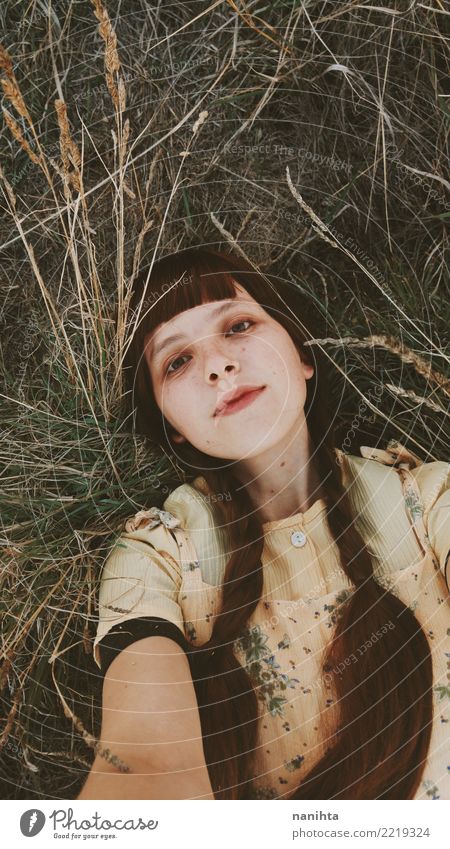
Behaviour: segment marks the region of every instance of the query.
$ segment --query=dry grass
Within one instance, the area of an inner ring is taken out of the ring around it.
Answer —
[[[175,462],[130,433],[121,376],[130,287],[137,268],[188,244],[228,245],[301,288],[317,339],[336,370],[332,388],[338,435],[346,433],[363,400],[374,415],[374,423],[359,415],[358,442],[400,440],[425,459],[448,459],[448,181],[448,116],[442,81],[448,70],[448,49],[443,37],[446,15],[440,2],[365,6],[361,3],[229,2],[161,4],[151,12],[142,0],[117,7],[99,0],[20,4],[6,0],[0,11],[5,38],[0,60],[3,101],[2,153],[1,294],[3,330],[1,347],[3,436],[1,501],[3,554],[1,569],[2,663],[1,775],[3,798],[74,798],[97,749],[101,684],[92,656],[98,582],[104,557],[125,517],[141,507],[163,504],[164,492],[181,481]]]

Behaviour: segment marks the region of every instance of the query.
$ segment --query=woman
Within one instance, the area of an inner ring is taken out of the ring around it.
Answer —
[[[373,452],[370,459],[347,456],[334,445],[324,359],[308,347],[302,304],[294,287],[261,275],[241,258],[205,249],[190,249],[165,258],[136,280],[131,301],[135,331],[128,349],[125,370],[139,430],[170,452],[192,480],[168,495],[162,509],[143,510],[130,519],[103,570],[95,658],[105,673],[101,743],[111,747],[117,759],[111,764],[98,755],[80,798],[216,798],[375,799],[450,798],[449,780],[443,752],[447,719],[443,709],[449,695],[444,641],[449,622],[445,568],[450,546],[448,463],[423,463],[406,451]]]

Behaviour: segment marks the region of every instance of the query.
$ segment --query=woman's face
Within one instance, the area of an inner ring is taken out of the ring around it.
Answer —
[[[203,304],[190,309],[159,325],[146,338],[145,354],[150,371],[156,402],[175,432],[169,434],[174,442],[187,441],[199,450],[213,457],[234,460],[255,456],[275,446],[299,428],[305,426],[304,405],[306,397],[306,382],[314,373],[313,367],[303,363],[289,334],[243,287],[236,283],[237,297]],[[230,391],[243,385],[259,388],[234,406],[225,407],[227,415],[216,409]],[[174,334],[182,338],[169,340]]]

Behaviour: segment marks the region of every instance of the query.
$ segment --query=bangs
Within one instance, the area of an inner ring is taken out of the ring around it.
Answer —
[[[151,333],[160,323],[166,322],[185,311],[205,303],[235,298],[237,293],[235,283],[239,282],[231,269],[226,269],[224,260],[213,256],[206,256],[203,250],[201,256],[191,249],[172,255],[156,262],[146,285],[148,271],[142,271],[135,285],[131,304],[132,311],[137,316],[139,311],[139,335]]]

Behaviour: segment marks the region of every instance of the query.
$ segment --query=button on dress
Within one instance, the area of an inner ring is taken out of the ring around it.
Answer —
[[[306,535],[301,530],[297,530],[292,532],[291,537],[291,542],[293,546],[298,547],[302,547],[306,544],[307,540],[306,539]]]

